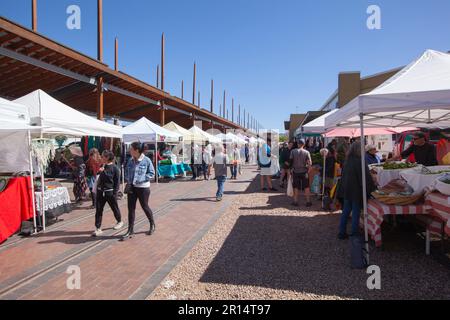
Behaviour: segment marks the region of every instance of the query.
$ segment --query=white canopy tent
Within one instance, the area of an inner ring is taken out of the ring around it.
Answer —
[[[407,66],[387,81],[371,92],[357,97],[337,112],[331,115],[325,119],[325,128],[344,127],[348,128],[359,127],[364,137],[364,127],[393,127],[406,126],[429,127],[450,127],[450,55],[442,52],[427,50],[421,57]],[[367,257],[369,262],[368,232],[367,225],[367,199],[364,148],[364,143],[361,143],[361,156],[364,214],[364,223]]]
[[[139,120],[124,128],[123,129],[123,139],[125,143],[142,142],[179,142],[182,137],[182,135],[162,127],[158,125],[144,117]]]
[[[370,93],[360,95],[338,111],[326,117],[324,126],[328,129],[338,127],[360,127],[360,115],[363,114],[364,127],[450,127],[450,54],[431,50],[427,50],[420,58],[413,62]]]
[[[30,118],[27,107],[10,101],[5,99],[0,98],[0,172],[11,172],[28,171],[30,168],[30,162],[28,158],[23,156],[29,154],[29,146],[25,143],[28,139],[28,131],[39,132],[41,128],[30,125]]]
[[[193,127],[189,129],[192,135],[191,139],[196,142],[200,142],[205,143],[203,142],[216,143],[222,143],[221,139],[218,138],[204,131],[198,127],[197,126],[193,126]]]
[[[96,119],[74,109],[55,99],[42,90],[37,90],[29,94],[13,101],[28,107],[31,119],[31,123],[44,127],[41,135],[53,137],[62,134],[73,137],[91,136],[95,136],[117,138],[122,138],[122,128]]]
[[[303,129],[302,131],[300,127],[296,132],[296,134],[302,133],[319,134],[326,132],[325,125],[325,119],[329,116],[333,114],[339,110],[335,109],[323,115],[308,123],[304,125],[303,124]]]
[[[256,145],[258,143],[258,139],[254,138],[255,137],[250,137],[249,140],[249,144]]]
[[[31,183],[31,200],[33,204],[33,217],[34,233],[37,229],[36,218],[36,211],[34,195],[34,176],[32,164],[31,149],[31,132],[40,132],[43,128],[30,125],[30,118],[28,109],[26,106],[0,98],[0,172],[12,172],[29,171]]]
[[[177,142],[182,139],[182,135],[169,130],[157,125],[144,117],[139,120],[128,126],[123,129],[123,139],[126,144],[130,144],[134,142],[149,143],[155,143],[155,156],[158,151],[158,142]],[[156,156],[155,158],[156,171],[155,175],[157,184],[159,182],[158,171],[158,161]]]
[[[190,131],[180,126],[174,122],[172,121],[164,126],[163,128],[176,133],[182,136],[184,141],[189,141],[192,139],[190,139],[192,135]]]
[[[241,138],[234,134],[230,132],[226,133],[227,134],[222,133],[215,136],[220,139],[223,143],[228,144],[235,144],[242,145],[246,144],[246,140]]]
[[[14,101],[27,107],[30,115],[32,125],[37,125],[42,127],[34,136],[50,138],[60,135],[64,135],[72,137],[95,136],[114,138],[122,138],[122,128],[96,119],[74,109],[55,99],[42,90],[37,90]],[[42,189],[45,190],[44,185],[44,181],[43,164],[41,164],[41,169]],[[42,207],[44,207],[44,198],[42,195]],[[45,219],[43,225],[45,232]]]
[[[237,136],[241,139],[245,141],[246,141],[247,144],[249,141],[249,137],[246,136],[241,133],[238,133]]]

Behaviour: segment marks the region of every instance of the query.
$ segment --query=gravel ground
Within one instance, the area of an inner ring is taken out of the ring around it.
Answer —
[[[424,254],[424,242],[410,233],[397,232],[392,236],[385,237],[386,250],[372,249],[370,262],[381,267],[381,290],[371,291],[367,289],[366,282],[369,275],[363,270],[353,270],[349,267],[350,259],[349,255],[350,243],[346,241],[338,241],[336,237],[339,214],[321,212],[319,201],[315,201],[311,211],[305,208],[295,209],[290,206],[290,199],[279,193],[259,193],[255,182],[249,186],[246,194],[235,197],[227,211],[193,249],[172,271],[148,299],[159,300],[173,299],[186,300],[216,300],[303,299],[307,300],[328,299],[450,299],[450,271],[449,267]]]

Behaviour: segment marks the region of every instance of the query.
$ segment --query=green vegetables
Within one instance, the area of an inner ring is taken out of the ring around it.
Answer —
[[[439,171],[434,171],[424,173],[427,175],[434,175],[446,173],[450,173],[450,170],[441,170]]]
[[[391,170],[408,169],[417,167],[417,164],[415,163],[410,163],[404,162],[406,163],[400,162],[402,163],[394,162],[387,162],[382,165],[382,166],[384,170]]]

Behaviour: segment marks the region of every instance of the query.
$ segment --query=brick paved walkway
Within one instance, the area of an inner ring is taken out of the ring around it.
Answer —
[[[238,181],[227,181],[224,201],[220,203],[215,202],[216,181],[180,181],[169,183],[153,184],[150,204],[155,214],[157,232],[151,237],[144,235],[149,227],[148,222],[138,205],[135,231],[137,236],[126,242],[118,242],[119,236],[126,231],[126,227],[119,231],[112,230],[115,220],[109,209],[105,212],[103,222],[104,236],[100,238],[90,238],[94,221],[94,210],[83,208],[63,216],[61,221],[48,228],[47,232],[31,238],[23,239],[13,237],[0,246],[0,299],[146,299],[160,282],[203,236],[236,197],[247,189],[256,174],[255,167],[248,167]],[[66,272],[70,265],[79,265],[81,272],[81,290],[68,290],[66,283],[69,276]],[[124,222],[127,221],[126,201],[121,201],[120,205]]]

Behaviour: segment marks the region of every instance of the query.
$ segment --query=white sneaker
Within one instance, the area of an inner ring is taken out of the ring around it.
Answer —
[[[92,234],[93,237],[97,237],[102,235],[103,233],[104,232],[100,229],[96,229]]]
[[[116,224],[113,228],[115,230],[119,230],[123,228],[124,224],[123,222],[120,222]]]

